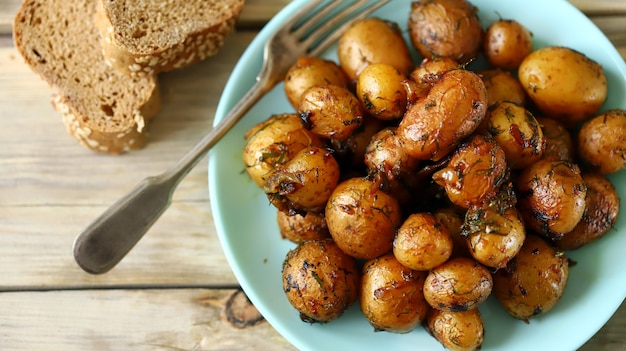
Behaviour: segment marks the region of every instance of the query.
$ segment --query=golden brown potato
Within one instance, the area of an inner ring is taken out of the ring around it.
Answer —
[[[461,68],[458,62],[448,57],[435,57],[423,59],[419,66],[413,69],[409,75],[410,81],[414,83],[408,85],[408,93],[407,98],[414,103],[418,99],[426,95],[433,85],[440,80],[444,73],[454,69]]]
[[[452,203],[463,208],[468,208],[472,206],[478,206],[496,195],[499,187],[508,177],[507,161],[503,150],[489,135],[475,134],[461,144],[453,154],[445,167],[433,174],[432,179],[438,184],[444,188],[449,199]]]
[[[288,71],[285,77],[284,84],[284,88],[285,94],[292,106],[297,110],[302,93],[307,89],[313,86],[330,84],[344,87],[348,87],[349,83],[348,79],[345,73],[335,62],[316,57],[303,57],[298,58],[296,62]]]
[[[430,307],[423,296],[423,287],[426,273],[413,270],[404,266],[396,259],[391,252],[380,257],[368,261],[364,264],[361,282],[360,299],[360,306],[361,310],[372,326],[378,331],[385,331],[399,333],[406,333],[416,328],[425,319]]]
[[[303,213],[290,213],[286,211],[277,211],[277,221],[281,237],[297,244],[305,241],[314,240],[321,240],[331,238],[326,224],[324,213],[307,212]]]
[[[424,295],[430,306],[436,309],[455,312],[468,310],[477,308],[479,304],[483,302],[491,294],[493,283],[491,274],[484,266],[472,259],[461,257],[456,257],[431,270],[427,276],[424,285]]]
[[[515,207],[510,207],[505,210],[496,209],[489,207],[481,207],[479,208],[471,208],[467,211],[463,228],[462,234],[468,238],[467,243],[470,253],[477,261],[486,266],[498,269],[504,268],[507,264],[520,250],[524,242],[526,235],[524,224],[518,211]]]
[[[382,174],[387,181],[392,181],[407,175],[412,172],[417,168],[419,161],[409,156],[401,145],[402,141],[398,135],[395,127],[388,127],[375,134],[371,139],[367,147],[365,154],[365,163],[370,174]]]
[[[449,207],[445,208],[441,208],[434,211],[433,214],[439,223],[447,228],[453,241],[453,249],[451,257],[466,257],[470,258],[472,257],[468,250],[467,239],[461,235],[461,230],[464,223],[464,218],[462,213],[456,208]]]
[[[431,309],[427,317],[427,321],[425,324],[426,330],[442,344],[447,350],[456,351],[471,351],[480,350],[482,344],[484,339],[484,327],[482,317],[478,309],[474,309],[466,311],[453,312]]]
[[[358,76],[356,84],[356,95],[361,102],[364,110],[374,117],[384,120],[393,120],[401,118],[404,114],[406,110],[407,100],[407,93],[403,83],[407,78],[405,74],[388,64],[378,63],[374,63],[364,68]]]
[[[603,104],[607,96],[607,83],[605,74],[601,65],[582,54],[569,48],[552,46],[535,50],[525,58],[518,69],[518,77],[528,95],[546,117],[555,118],[570,127],[594,115]]]
[[[584,213],[587,190],[579,169],[577,165],[564,161],[557,161],[541,160],[525,169],[520,173],[516,181],[516,187],[518,191],[518,207],[525,221],[527,227],[552,239],[559,239],[566,233],[574,229]]]
[[[309,88],[303,92],[298,107],[298,111],[305,128],[317,135],[331,139],[344,139],[352,135],[361,125],[364,115],[359,100],[346,88],[334,85],[317,85]]]
[[[558,160],[573,161],[575,152],[572,138],[570,133],[561,122],[548,118],[536,117],[537,121],[541,126],[544,137],[546,140],[546,146],[542,155],[543,159],[558,161]]]
[[[522,169],[537,161],[541,158],[546,145],[546,140],[543,135],[541,127],[536,119],[530,111],[523,107],[510,102],[504,101],[494,105],[488,110],[485,124],[486,128],[500,146],[504,151],[508,164],[511,169]]]
[[[300,318],[304,321],[311,323],[317,322],[325,323],[340,317],[346,309],[356,301],[360,285],[360,273],[354,259],[343,252],[330,239],[321,241],[306,241],[287,253],[282,269],[282,280],[283,288],[288,300],[296,310],[300,312]]]
[[[344,139],[330,139],[330,145],[335,152],[334,154],[343,169],[353,170],[364,168],[365,153],[372,137],[386,126],[383,121],[366,115],[363,119],[361,127],[355,130],[352,135]]]
[[[273,173],[278,166],[290,160],[297,153],[304,148],[310,146],[322,146],[323,143],[319,137],[303,128],[300,118],[295,114],[282,114],[271,116],[266,120],[256,125],[248,131],[245,137],[246,141],[242,155],[245,168],[250,177],[259,187],[264,188],[268,177]]]
[[[412,157],[423,160],[438,160],[442,158],[455,148],[462,139],[470,135],[481,123],[485,117],[487,106],[487,98],[485,86],[482,80],[476,73],[462,69],[456,69],[444,73],[440,80],[432,87],[427,96],[419,100],[409,108],[398,126],[398,133],[403,139],[405,148]]]
[[[544,239],[536,235],[528,235],[522,248],[516,257],[512,259],[507,268],[498,270],[493,277],[494,282],[493,293],[511,316],[518,319],[526,320],[545,313],[552,309],[560,299],[567,283],[569,273],[568,260],[564,254],[556,250]]]
[[[501,19],[492,23],[486,30],[483,45],[483,51],[487,60],[492,66],[508,70],[512,70],[517,69],[526,56],[530,54],[533,48],[532,35],[521,23],[511,19]]]
[[[410,38],[414,46],[422,56],[427,58],[438,57],[449,57],[461,63],[466,63],[475,58],[482,47],[483,30],[477,15],[477,8],[465,0],[431,0],[412,2],[408,25]]]
[[[300,151],[290,160],[274,171],[272,175],[268,177],[266,186],[264,190],[271,202],[280,210],[287,211],[293,209],[303,211],[313,211],[318,212],[323,210],[329,197],[339,181],[340,174],[339,165],[329,150],[316,147],[308,147]]]
[[[578,147],[579,155],[585,164],[589,166],[594,170],[604,174],[608,174],[616,172],[626,167],[626,110],[613,109],[605,112],[584,123],[579,132],[579,142]]]
[[[413,63],[409,53],[408,47],[402,36],[399,26],[395,23],[377,18],[366,18],[355,23],[339,38],[337,51],[340,65],[346,73],[350,80],[355,80],[363,69],[370,64],[377,63],[383,63],[388,64],[398,69],[401,73],[406,74],[413,68]]]
[[[572,231],[565,233],[563,237],[556,242],[556,246],[563,250],[573,250],[581,247],[600,238],[610,230],[616,222],[619,214],[620,198],[611,182],[601,174],[593,173],[583,173],[582,177],[587,187],[586,208],[581,220]]]
[[[365,259],[374,258],[391,251],[396,229],[401,225],[401,209],[396,199],[379,189],[377,184],[365,178],[352,178],[342,182],[336,187],[327,203],[326,210],[326,220],[331,235],[339,247],[348,254],[356,258]]]
[[[509,72],[498,69],[481,70],[479,74],[483,80],[487,91],[487,98],[489,106],[492,106],[500,102],[505,101],[511,102],[521,106],[526,105],[526,93],[520,82]]]
[[[413,213],[406,218],[398,230],[393,243],[393,253],[399,262],[405,266],[418,271],[427,271],[436,267],[447,261],[451,255],[454,247],[453,240],[446,226],[442,225],[431,213]]]

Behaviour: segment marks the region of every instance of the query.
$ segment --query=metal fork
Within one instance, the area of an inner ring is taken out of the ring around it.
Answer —
[[[264,48],[263,64],[256,82],[226,116],[182,158],[170,169],[160,175],[148,177],[135,186],[128,194],[118,200],[76,237],[73,247],[74,258],[79,266],[85,271],[92,274],[102,274],[113,268],[132,248],[157,220],[170,204],[173,193],[179,183],[199,161],[243,116],[259,99],[285,78],[287,71],[296,61],[299,56],[317,56],[337,39],[354,22],[365,17],[389,1],[356,0],[347,5],[345,1],[331,1],[315,0],[309,2],[281,26],[267,42]]]

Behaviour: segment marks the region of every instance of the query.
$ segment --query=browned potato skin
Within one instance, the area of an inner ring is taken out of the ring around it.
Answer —
[[[326,205],[326,220],[331,235],[339,247],[350,256],[361,259],[371,259],[391,251],[396,229],[401,225],[401,209],[396,199],[379,189],[378,184],[364,178],[351,178],[342,182],[335,188]]]
[[[290,160],[275,171],[267,180],[267,184],[264,190],[271,202],[280,210],[286,211],[293,210],[318,212],[323,210],[327,201],[340,179],[340,170],[337,162],[329,150],[318,147],[310,147],[303,149]]]
[[[503,149],[509,166],[513,169],[523,169],[534,163],[540,159],[546,146],[546,139],[544,138],[542,128],[532,113],[522,106],[507,101],[503,101],[491,106],[487,113],[486,127],[495,140]]]
[[[330,139],[330,145],[335,152],[334,154],[343,169],[347,169],[351,170],[364,168],[365,164],[364,162],[365,158],[366,150],[373,136],[386,127],[385,121],[365,115],[361,127],[356,130],[352,135],[344,139]]]
[[[359,99],[364,109],[370,115],[383,120],[395,120],[401,118],[404,114],[406,110],[407,100],[407,93],[403,83],[407,78],[406,75],[390,65],[381,63],[374,63],[364,68],[358,76],[356,84],[356,95]]]
[[[465,222],[462,233],[468,237],[467,244],[470,253],[477,261],[486,266],[498,269],[506,267],[507,263],[519,252],[524,242],[526,235],[524,224],[518,211],[515,207],[510,207],[505,210],[501,210],[488,207],[482,207],[480,208],[472,208],[467,211]]]
[[[472,351],[481,349],[484,338],[484,327],[482,317],[478,309],[474,309],[466,311],[454,312],[431,309],[427,317],[427,321],[425,325],[426,330],[442,344],[447,349],[453,351]]]
[[[626,110],[613,109],[605,112],[585,122],[579,131],[578,140],[578,147],[579,155],[585,164],[589,166],[594,170],[603,174],[608,174],[616,172],[626,168]]]
[[[413,213],[406,218],[398,230],[393,243],[393,253],[399,262],[405,266],[418,271],[427,271],[436,267],[447,261],[451,255],[454,247],[452,238],[446,226],[442,225],[435,216],[429,213]]]
[[[266,185],[267,179],[275,170],[279,166],[287,162],[298,152],[308,146],[322,146],[323,142],[318,136],[308,131],[303,126],[297,114],[281,114],[271,116],[266,120],[252,127],[245,135],[246,142],[242,156],[246,171],[257,185],[263,189]]]
[[[404,266],[396,259],[391,252],[380,257],[367,261],[364,265],[361,279],[360,306],[361,310],[372,326],[378,331],[385,331],[399,333],[406,333],[414,329],[424,320],[430,308],[423,295],[423,285],[427,273],[413,270]]]
[[[348,87],[349,81],[345,73],[335,62],[316,57],[305,57],[303,56],[298,58],[296,62],[288,71],[285,77],[284,84],[285,94],[292,106],[297,110],[302,93],[307,89],[313,86],[331,84],[344,87]]]
[[[305,128],[317,135],[331,139],[344,139],[350,136],[361,126],[364,114],[359,101],[347,88],[334,85],[322,85],[311,87],[304,91],[298,106],[298,111]]]
[[[573,230],[565,234],[561,239],[556,242],[556,246],[560,249],[565,250],[574,250],[586,245],[600,238],[604,235],[613,227],[617,220],[619,214],[620,198],[611,182],[601,174],[593,173],[583,173],[583,179],[587,187],[586,208],[581,220]]]
[[[468,208],[472,206],[478,206],[496,195],[499,187],[508,177],[508,167],[504,151],[489,135],[475,134],[460,145],[454,153],[445,167],[433,174],[432,179],[444,188],[450,201],[454,204],[463,208]]]
[[[483,30],[477,15],[477,8],[467,1],[463,0],[431,0],[412,2],[408,25],[410,38],[414,46],[422,56],[427,58],[438,57],[449,57],[463,64],[476,57],[482,46]]]
[[[314,240],[322,240],[330,238],[330,234],[327,227],[324,214],[322,213],[311,212],[299,213],[290,213],[286,211],[277,211],[277,221],[281,237],[297,244],[307,241]]]
[[[439,81],[444,73],[454,69],[460,68],[459,62],[447,57],[424,58],[419,66],[413,69],[409,75],[410,81],[416,84],[407,85],[411,89],[406,89],[410,92],[407,97],[410,101],[415,101],[420,98],[427,95],[432,86]]]
[[[413,68],[413,64],[408,47],[401,34],[399,26],[395,23],[377,18],[366,18],[355,23],[341,36],[338,42],[338,57],[340,65],[351,81],[355,81],[361,71],[370,64],[375,63],[383,63],[388,64],[394,67],[404,74],[407,74]]]
[[[397,134],[397,129],[394,127],[388,127],[375,134],[371,139],[366,149],[365,156],[365,163],[370,174],[374,174],[378,173],[383,175],[387,181],[392,181],[403,177],[414,171],[419,166],[419,161],[408,155],[402,145],[402,140]]]
[[[526,93],[520,82],[510,72],[499,69],[489,69],[480,71],[479,74],[484,81],[487,92],[487,97],[489,106],[492,106],[500,102],[505,101],[511,102],[524,107],[526,103]]]
[[[430,306],[436,309],[455,312],[474,309],[488,297],[491,293],[493,285],[491,273],[482,265],[475,260],[463,257],[457,257],[451,259],[435,268],[430,271],[426,278],[424,285],[424,295]]]
[[[536,117],[537,121],[541,126],[546,143],[546,146],[542,155],[542,159],[558,161],[559,160],[563,160],[573,162],[575,153],[574,145],[571,134],[564,125],[560,122],[550,118],[540,117]]]
[[[556,119],[564,123],[567,127],[571,127],[594,115],[603,104],[607,96],[607,82],[602,66],[580,53],[568,48],[551,46],[539,49],[534,51],[525,58],[518,69],[518,78],[529,96],[543,114],[547,117]]]
[[[468,250],[467,239],[461,235],[461,230],[464,223],[464,218],[462,213],[456,208],[448,207],[450,208],[440,208],[433,212],[433,214],[439,223],[447,228],[453,241],[453,249],[451,257],[466,257],[470,258],[472,257]]]
[[[485,86],[482,80],[476,73],[461,69],[456,69],[444,73],[441,79],[432,87],[427,96],[419,100],[409,108],[398,126],[398,133],[404,140],[404,144],[407,151],[412,157],[423,160],[439,160],[453,150],[461,140],[470,135],[481,123],[485,117],[487,106],[487,98]]]
[[[524,26],[515,20],[507,19],[502,19],[492,23],[485,32],[485,37],[483,43],[483,51],[487,60],[492,66],[508,70],[512,70],[517,69],[526,56],[530,54],[533,48],[532,35]]]
[[[511,316],[518,319],[527,320],[547,312],[554,307],[561,297],[567,283],[569,273],[568,260],[566,256],[554,248],[544,239],[536,235],[528,235],[522,248],[516,257],[508,264],[507,268],[498,270],[493,276],[494,282],[493,294],[500,302]]]
[[[283,289],[289,301],[296,310],[300,312],[300,317],[303,321],[311,323],[317,322],[324,323],[331,321],[341,316],[346,309],[356,301],[360,285],[360,273],[354,259],[343,252],[330,239],[321,241],[310,241],[304,242],[287,253],[282,270]]]
[[[516,187],[518,191],[518,208],[522,214],[527,227],[549,238],[557,240],[564,234],[573,230],[580,220],[585,210],[585,201],[587,190],[578,166],[566,161],[555,161],[541,160],[525,169],[520,173],[516,181]]]

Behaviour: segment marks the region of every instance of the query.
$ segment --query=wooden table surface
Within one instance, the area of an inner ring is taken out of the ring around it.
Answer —
[[[97,276],[86,274],[75,265],[71,250],[74,237],[110,204],[146,176],[158,174],[170,166],[209,130],[222,89],[235,63],[264,22],[286,4],[287,0],[248,0],[237,31],[229,37],[223,50],[216,56],[189,68],[164,74],[160,78],[164,106],[150,126],[150,142],[145,149],[120,156],[97,154],[83,148],[67,135],[60,118],[50,105],[50,89],[23,62],[13,45],[10,26],[21,0],[1,0],[0,6],[0,274],[0,350],[294,350],[248,303],[226,261],[216,235],[208,198],[206,160],[194,169],[180,185],[170,208],[128,256],[112,272]],[[626,0],[573,0],[609,37],[626,58]],[[581,350],[626,350],[626,303]]]

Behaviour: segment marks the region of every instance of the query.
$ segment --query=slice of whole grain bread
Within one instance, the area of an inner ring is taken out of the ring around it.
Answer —
[[[152,75],[141,77],[130,77],[108,66],[105,62],[100,43],[100,35],[94,23],[97,5],[96,0],[24,0],[14,20],[13,29],[14,41],[19,52],[24,58],[26,63],[50,85],[54,91],[52,102],[61,115],[69,133],[85,146],[93,150],[115,154],[142,147],[145,143],[146,135],[144,127],[148,119],[158,111],[160,102],[156,77]]]
[[[187,66],[216,54],[223,45],[225,37],[232,31],[244,4],[244,0],[99,0],[96,24],[101,33],[104,56],[110,65],[128,74],[135,76],[149,75]]]

